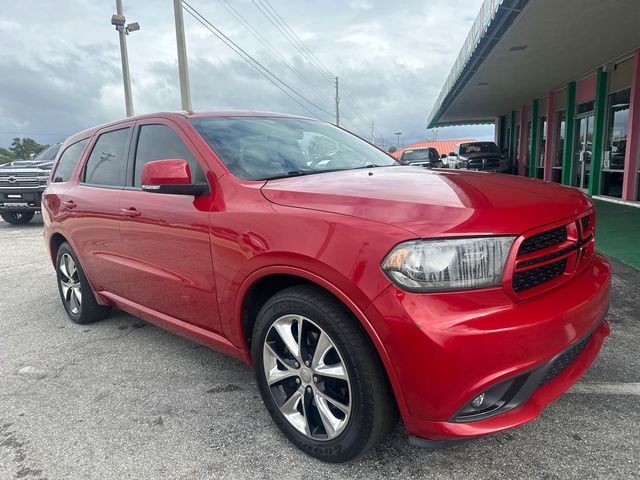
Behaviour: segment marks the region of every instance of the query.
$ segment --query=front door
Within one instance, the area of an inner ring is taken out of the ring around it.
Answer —
[[[197,197],[147,192],[140,189],[140,179],[143,165],[150,161],[168,159],[184,159],[189,163],[193,182],[206,182],[202,160],[186,135],[170,122],[159,119],[146,121],[136,128],[133,142],[134,148],[130,161],[130,169],[127,187],[122,191],[119,208],[123,214],[120,227],[124,260],[120,295],[145,307],[185,322],[215,331],[220,329],[209,234],[209,212],[211,204],[211,195]]]
[[[572,185],[584,189],[588,189],[593,145],[594,114],[576,118],[576,143],[574,153],[574,167]]]

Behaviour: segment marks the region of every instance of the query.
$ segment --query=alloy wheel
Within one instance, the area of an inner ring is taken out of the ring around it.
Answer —
[[[342,357],[331,337],[315,323],[305,317],[297,315],[286,315],[279,318],[270,326],[263,345],[263,358],[264,372],[272,397],[285,419],[299,432],[312,439],[320,441],[330,440],[340,435],[347,425],[351,414],[351,386],[347,369]]]
[[[75,315],[79,314],[82,304],[82,297],[81,286],[77,268],[74,260],[68,253],[64,253],[60,258],[59,264],[60,278],[60,283],[63,299],[69,310]]]

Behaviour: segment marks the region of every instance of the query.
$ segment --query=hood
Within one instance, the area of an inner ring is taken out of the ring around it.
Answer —
[[[343,214],[393,225],[407,230],[417,237],[495,234],[519,234],[531,228],[539,226],[583,212],[593,205],[580,190],[524,177],[473,172],[427,170],[421,167],[395,166],[325,173],[269,181],[262,188],[263,195],[275,204]]]

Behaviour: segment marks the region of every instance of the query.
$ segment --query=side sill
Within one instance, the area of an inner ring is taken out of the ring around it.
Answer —
[[[205,329],[185,322],[129,300],[108,291],[99,291],[100,296],[107,300],[107,302],[134,316],[141,318],[164,329],[172,332],[189,339],[195,342],[239,359],[248,364],[249,354],[234,346],[231,342],[221,335]]]

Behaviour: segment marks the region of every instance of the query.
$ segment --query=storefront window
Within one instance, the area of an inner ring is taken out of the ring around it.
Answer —
[[[546,145],[547,139],[547,125],[548,127],[547,117],[540,117],[540,137],[538,157],[537,165],[540,169],[544,167],[544,162]]]
[[[554,160],[553,161],[553,167],[562,168],[563,156],[564,150],[564,146],[566,131],[566,111],[559,111],[556,115],[556,133],[555,137],[556,139]]]
[[[602,194],[610,196],[621,197],[624,172],[626,146],[627,138],[627,130],[630,105],[630,88],[610,95],[609,94],[608,105],[608,114],[607,135],[603,160],[602,177]]]
[[[515,148],[515,153],[516,163],[514,167],[514,170],[515,174],[518,174],[518,170],[520,161],[520,127],[519,123],[516,127]]]
[[[530,121],[528,122],[527,123],[527,137],[526,135],[527,141],[526,150],[527,152],[525,166],[525,174],[529,176],[529,168],[531,157],[531,149],[532,127],[532,122]]]

